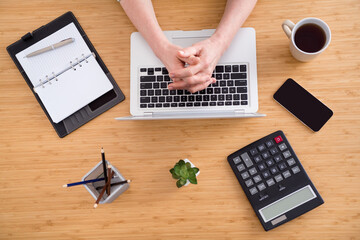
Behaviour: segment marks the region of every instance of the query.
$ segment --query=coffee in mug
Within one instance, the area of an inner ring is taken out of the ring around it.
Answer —
[[[290,40],[290,50],[294,58],[300,61],[306,62],[313,59],[322,52],[326,49],[330,42],[331,38],[331,34],[330,29],[326,23],[319,19],[315,18],[306,18],[295,24],[289,20],[285,20],[282,25],[284,31]]]

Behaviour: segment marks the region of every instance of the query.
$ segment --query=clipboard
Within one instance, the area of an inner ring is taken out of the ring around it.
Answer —
[[[88,122],[111,108],[126,99],[124,95],[104,63],[77,20],[73,13],[70,11],[47,24],[35,30],[24,35],[21,39],[7,47],[7,51],[22,75],[37,100],[60,138],[62,138],[79,128]],[[39,97],[34,91],[34,87],[26,73],[16,57],[16,54],[20,52],[71,23],[74,23],[90,50],[95,54],[95,58],[99,65],[106,75],[113,87],[114,88],[104,94],[63,120],[57,123],[53,122],[43,103]]]

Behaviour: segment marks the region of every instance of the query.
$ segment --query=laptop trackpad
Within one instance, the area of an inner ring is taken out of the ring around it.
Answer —
[[[184,47],[188,47],[192,45],[197,42],[198,42],[202,41],[208,38],[206,37],[173,37],[172,39],[172,43],[174,43],[174,44],[184,48]]]

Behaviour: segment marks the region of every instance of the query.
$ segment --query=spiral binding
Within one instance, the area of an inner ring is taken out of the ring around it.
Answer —
[[[74,64],[73,66],[72,62],[73,61],[70,61],[70,65],[73,70],[75,71],[76,69],[74,66],[76,65]]]
[[[40,85],[41,86],[43,87],[41,88],[45,88],[44,84],[41,79],[39,79]]]
[[[58,80],[57,75],[53,72],[52,71],[53,76],[53,80],[54,78],[57,82]]]
[[[81,67],[83,66],[83,62],[88,63],[88,58],[92,55],[95,57],[97,56],[93,53],[91,53],[91,55],[85,56],[84,54],[80,55],[83,56],[79,59],[80,58],[75,58],[74,62],[72,61],[68,62],[70,66],[59,73],[57,74],[56,75],[53,71],[50,78],[48,74],[47,76],[46,74],[45,79],[44,81],[40,79],[39,80],[39,85],[35,86],[34,89],[41,86],[43,88],[45,88],[45,84],[48,83],[51,85],[53,80],[58,81],[58,76],[67,71],[71,69],[75,71],[77,66]]]

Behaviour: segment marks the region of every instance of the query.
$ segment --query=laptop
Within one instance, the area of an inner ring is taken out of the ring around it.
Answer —
[[[159,59],[155,55],[140,33],[136,32],[132,33],[131,38],[131,62],[130,95],[130,111],[132,116],[115,118],[118,120],[155,120],[166,119],[231,118],[261,117],[266,115],[257,113],[258,107],[257,73],[256,56],[256,41],[255,30],[252,28],[241,28],[237,33],[229,47],[218,62],[213,74],[217,81],[204,90],[195,93],[191,93],[186,90],[169,90],[167,87],[171,81],[167,70]],[[215,28],[197,31],[164,31],[166,37],[173,43],[182,47],[186,47],[210,37],[215,32]]]

